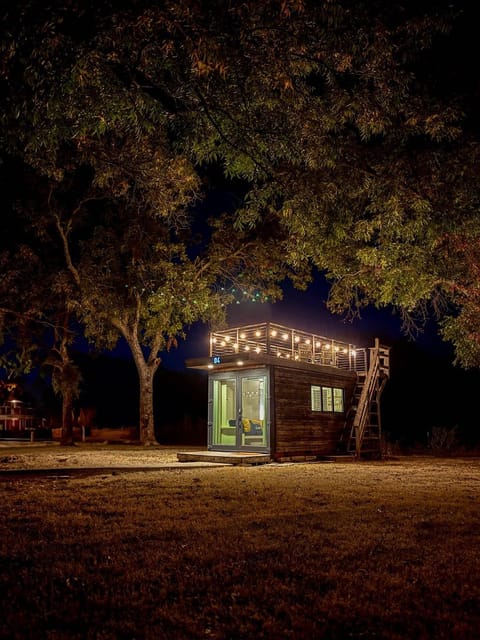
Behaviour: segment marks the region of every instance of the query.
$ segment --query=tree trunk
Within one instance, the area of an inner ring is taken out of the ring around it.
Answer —
[[[140,442],[144,445],[153,445],[158,444],[155,436],[154,421],[153,398],[153,382],[155,373],[158,367],[157,362],[148,362],[136,360],[136,364],[139,377],[139,436]]]
[[[153,384],[155,374],[160,364],[161,360],[157,357],[158,347],[154,343],[150,354],[146,359],[138,338],[138,333],[137,326],[134,322],[133,328],[129,328],[126,323],[122,323],[117,320],[113,325],[122,335],[125,339],[130,348],[137,371],[139,380],[139,440],[144,445],[158,445],[155,435],[154,422],[153,397]]]
[[[62,422],[61,441],[61,445],[74,445],[73,434],[73,394],[68,392],[62,393]]]

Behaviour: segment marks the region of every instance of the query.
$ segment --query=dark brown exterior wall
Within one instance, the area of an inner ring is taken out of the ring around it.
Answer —
[[[320,385],[345,388],[345,410],[350,406],[356,381],[356,373],[335,369],[303,370],[273,366],[271,370],[272,394],[273,398],[272,407],[273,415],[271,451],[272,457],[277,459],[290,456],[314,455],[318,456],[331,455],[336,452],[345,423],[345,414],[316,412],[311,411],[311,385]]]

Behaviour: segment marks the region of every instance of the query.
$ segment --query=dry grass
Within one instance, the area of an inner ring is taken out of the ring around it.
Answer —
[[[349,464],[289,464],[254,467],[178,468],[98,472],[94,475],[0,476],[2,495],[0,527],[0,588],[3,610],[0,620],[0,637],[16,639],[187,639],[299,638],[478,639],[480,635],[480,460],[404,458],[385,462]],[[92,447],[68,453],[37,449],[0,451],[1,468],[22,467],[21,456],[74,456],[91,464]],[[174,450],[131,450],[131,456],[159,456],[165,462],[174,461]],[[103,449],[111,461],[117,450]]]

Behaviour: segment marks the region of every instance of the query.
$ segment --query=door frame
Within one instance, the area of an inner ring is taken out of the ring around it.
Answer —
[[[270,393],[270,369],[266,367],[253,369],[246,369],[225,371],[209,374],[208,383],[208,450],[221,451],[245,451],[270,453],[271,402]],[[265,383],[265,397],[264,401],[265,405],[265,443],[260,446],[246,445],[241,444],[240,422],[241,416],[241,400],[242,378],[264,377]],[[235,445],[230,445],[214,444],[214,429],[213,420],[214,416],[213,397],[213,384],[215,380],[222,380],[234,378],[236,383],[236,397],[235,402],[236,428]]]

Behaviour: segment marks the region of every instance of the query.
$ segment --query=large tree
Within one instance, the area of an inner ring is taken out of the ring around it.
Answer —
[[[201,208],[190,212],[180,209],[179,199],[188,203],[189,197],[182,193],[182,188],[194,193],[195,177],[183,167],[174,181],[176,197],[166,195],[173,179],[166,167],[157,176],[159,196],[164,201],[165,213],[161,216],[145,202],[112,194],[106,186],[90,185],[92,194],[99,193],[98,197],[84,197],[75,208],[65,207],[60,198],[50,197],[47,215],[54,223],[54,232],[60,241],[66,265],[65,276],[76,286],[69,303],[85,327],[87,337],[99,346],[113,347],[121,336],[130,349],[139,377],[139,431],[142,444],[156,443],[153,410],[153,379],[161,361],[161,352],[170,348],[191,324],[198,321],[220,323],[224,321],[226,307],[233,299],[232,289],[240,286],[245,294],[252,295],[253,290],[271,298],[281,295],[277,283],[286,273],[282,261],[271,257],[282,242],[281,236],[261,238],[258,228],[254,234],[232,229],[232,223],[222,217],[208,224]],[[121,147],[116,146],[116,173],[120,170]],[[171,156],[167,164],[171,167],[179,159]],[[191,225],[199,229],[193,234]]]
[[[273,209],[291,238],[287,255],[291,265],[311,261],[331,282],[330,309],[355,313],[368,304],[399,307],[407,327],[415,327],[429,312],[446,315],[444,334],[456,344],[458,358],[464,365],[480,364],[475,291],[479,278],[471,267],[478,246],[479,222],[478,168],[480,148],[478,138],[478,76],[472,68],[469,49],[475,36],[466,3],[422,2],[387,3],[338,1],[322,3],[242,3],[225,12],[198,8],[186,38],[172,39],[172,47],[189,49],[193,69],[191,103],[205,116],[193,123],[193,148],[200,158],[222,158],[227,172],[248,179],[252,186],[242,216],[243,225],[254,224]]]
[[[175,144],[168,113],[148,98],[126,89],[115,64],[106,64],[94,45],[74,42],[70,34],[61,45],[49,31],[58,29],[62,19],[51,22],[40,12],[40,19],[51,36],[41,43],[31,31],[16,51],[7,53],[10,72],[3,77],[16,104],[28,95],[19,113],[7,112],[3,128],[4,146],[13,154],[17,154],[44,179],[44,187],[30,213],[38,238],[48,238],[55,254],[64,260],[56,279],[68,295],[67,306],[84,325],[87,336],[99,346],[113,346],[121,336],[128,344],[138,372],[140,387],[140,440],[145,444],[155,443],[153,411],[153,380],[164,349],[169,348],[193,321],[221,322],[234,288],[271,297],[281,295],[277,283],[286,275],[283,246],[286,240],[281,231],[265,236],[266,223],[248,231],[234,228],[234,216],[218,216],[209,223],[208,212],[199,203],[200,181],[190,161]],[[32,63],[30,83],[17,86],[14,72],[26,73],[25,60]],[[64,55],[65,67],[58,64],[59,46]],[[33,42],[38,45],[38,60],[30,48]]]
[[[0,183],[3,195],[3,210],[0,222],[0,343],[3,347],[0,365],[10,376],[17,378],[37,367],[45,370],[51,379],[54,390],[60,396],[62,404],[62,425],[61,444],[73,444],[73,414],[74,402],[80,391],[80,372],[71,355],[71,347],[78,335],[69,304],[72,294],[72,286],[62,278],[63,259],[43,229],[41,234],[36,224],[31,224],[31,198],[38,203],[42,189],[38,181],[33,178],[30,171],[23,172],[20,164],[8,164],[2,167]]]

